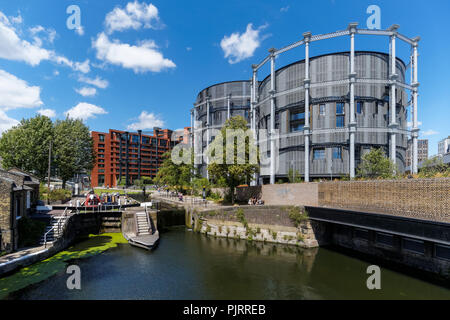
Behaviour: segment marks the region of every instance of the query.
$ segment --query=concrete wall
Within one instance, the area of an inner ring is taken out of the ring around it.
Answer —
[[[294,183],[290,184],[262,185],[262,198],[265,202],[266,205],[283,205],[318,206],[318,183]]]

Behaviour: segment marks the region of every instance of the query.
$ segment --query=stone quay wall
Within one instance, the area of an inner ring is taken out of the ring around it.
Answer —
[[[306,248],[311,248],[318,247],[323,232],[319,223],[305,219],[296,226],[292,219],[289,218],[289,211],[293,207],[285,206],[241,206],[237,207],[220,208],[198,211],[192,208],[186,209],[186,226],[198,232],[211,236],[223,237],[237,239],[294,245]],[[238,216],[238,210],[242,210],[246,225]],[[304,207],[296,207],[297,210],[303,211]]]

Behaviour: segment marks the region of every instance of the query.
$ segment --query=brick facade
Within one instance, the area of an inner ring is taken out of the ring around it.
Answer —
[[[151,134],[145,134],[138,132],[128,132],[110,129],[108,133],[92,131],[91,135],[94,141],[94,149],[97,155],[97,159],[96,164],[91,173],[91,183],[92,187],[103,186],[113,187],[118,185],[121,177],[127,179],[129,186],[135,180],[141,177],[147,177],[154,178],[162,162],[162,155],[166,152],[171,150],[173,146],[179,142],[184,140],[184,136],[172,141],[172,131],[168,129],[163,129],[155,128]]]

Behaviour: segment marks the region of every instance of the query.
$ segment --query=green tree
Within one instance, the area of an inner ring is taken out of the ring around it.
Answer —
[[[55,123],[54,136],[54,144],[55,164],[58,171],[58,176],[63,180],[63,188],[65,188],[66,181],[72,178],[75,174],[84,172],[91,171],[95,163],[96,157],[93,146],[93,139],[91,138],[89,129],[81,120],[77,120],[68,118],[64,120],[60,120]]]
[[[380,148],[372,148],[369,152],[365,153],[361,158],[361,162],[357,170],[358,177],[369,178],[382,178],[386,179],[393,178],[397,171],[395,164],[390,159],[386,157],[384,151]]]
[[[50,142],[52,139],[54,129],[52,121],[47,116],[38,116],[28,119],[24,119],[16,126],[3,133],[0,139],[0,155],[2,158],[2,164],[5,169],[14,167],[31,172],[41,179],[44,179],[48,173],[48,158]]]
[[[159,169],[157,174],[154,180],[157,184],[162,185],[167,185],[176,189],[180,192],[184,188],[190,185],[191,179],[193,176],[194,168],[192,163],[183,163],[177,164],[172,161],[172,156],[171,152],[166,152],[163,156],[163,162]],[[184,149],[180,151],[181,154],[185,152],[190,152],[190,150]]]
[[[290,183],[298,183],[302,182],[302,179],[298,170],[295,170],[294,172],[293,168],[290,168],[288,172],[288,178]]]
[[[231,202],[234,203],[234,191],[237,186],[244,183],[249,183],[253,180],[253,175],[259,171],[259,156],[257,147],[255,146],[252,133],[247,126],[247,121],[241,116],[235,116],[226,121],[220,132],[209,146],[207,152],[210,157],[210,163],[207,167],[211,178],[214,182],[225,181],[229,191]]]

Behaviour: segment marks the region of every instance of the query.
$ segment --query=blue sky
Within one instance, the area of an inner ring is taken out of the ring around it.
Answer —
[[[303,31],[311,31],[314,35],[345,29],[349,22],[358,22],[361,27],[366,28],[367,6],[374,4],[381,8],[381,28],[385,29],[395,23],[400,25],[399,32],[409,37],[420,36],[419,56],[419,116],[422,137],[430,139],[430,155],[437,153],[437,141],[449,135],[450,91],[448,76],[450,72],[450,53],[449,29],[450,1],[362,1],[327,0],[305,1],[250,1],[238,0],[216,1],[119,1],[67,0],[12,1],[0,0],[0,130],[4,131],[21,119],[33,116],[39,112],[60,120],[67,115],[82,118],[92,130],[101,131],[110,129],[150,130],[154,125],[175,129],[190,125],[189,110],[199,91],[213,83],[231,80],[251,79],[251,64],[261,62],[270,47],[279,48],[301,39]],[[311,55],[349,49],[347,37],[311,44]],[[356,50],[388,50],[387,38],[356,37]],[[69,30],[65,21],[71,16],[65,12],[69,5],[78,5],[81,11],[81,29]],[[304,50],[297,48],[277,59],[277,68],[305,57]],[[407,62],[409,55],[409,47],[400,43],[397,47],[398,56]],[[263,67],[259,76],[263,79],[269,71]]]

